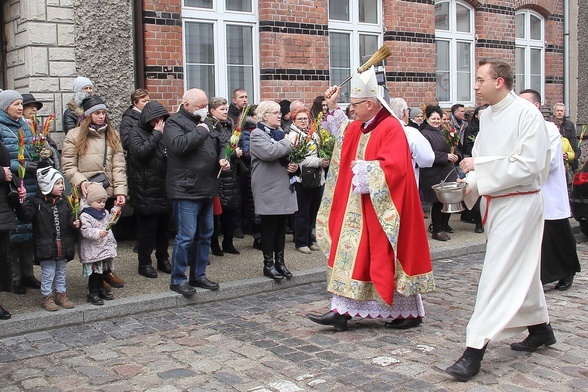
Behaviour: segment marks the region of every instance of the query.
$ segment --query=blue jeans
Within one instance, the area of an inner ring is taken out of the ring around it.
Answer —
[[[173,199],[172,203],[177,230],[172,255],[172,263],[171,284],[175,285],[183,283],[187,281],[185,273],[189,264],[190,266],[190,279],[204,277],[208,261],[208,257],[210,249],[210,242],[214,227],[213,222],[212,199],[187,200],[183,199]]]
[[[42,272],[41,281],[41,293],[43,297],[45,297],[53,294],[53,288],[54,286],[57,293],[66,293],[66,270],[67,260],[63,258],[61,259],[40,260],[40,264]]]

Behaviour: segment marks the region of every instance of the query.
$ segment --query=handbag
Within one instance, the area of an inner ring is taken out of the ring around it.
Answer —
[[[105,189],[109,187],[111,185],[109,180],[105,172],[106,170],[106,161],[107,147],[107,143],[106,134],[105,137],[105,145],[103,161],[102,168],[102,172],[87,178],[89,182],[96,182],[101,184]]]
[[[301,184],[304,189],[312,189],[320,187],[321,179],[321,172],[322,168],[304,167],[301,170]]]

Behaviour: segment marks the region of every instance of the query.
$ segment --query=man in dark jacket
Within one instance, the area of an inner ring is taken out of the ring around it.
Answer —
[[[170,289],[187,296],[195,294],[194,286],[216,291],[220,286],[206,277],[206,269],[213,227],[212,199],[218,194],[219,182],[217,177],[220,167],[227,171],[231,166],[224,156],[225,143],[219,132],[205,119],[208,112],[208,100],[205,92],[199,89],[191,89],[184,95],[182,104],[178,112],[169,117],[164,127],[163,138],[166,147],[168,160],[166,185],[168,198],[172,201],[173,210],[177,228],[177,233],[172,254],[173,263]],[[188,264],[190,265],[190,280],[188,283],[185,274]]]
[[[571,145],[575,153],[575,158],[572,164],[572,169],[575,171],[578,165],[578,160],[580,153],[578,146],[577,136],[576,129],[574,123],[565,117],[566,106],[562,103],[556,103],[553,107],[553,116],[551,120],[553,122],[557,125],[561,135],[567,138]]]
[[[232,97],[232,102],[229,107],[229,111],[228,115],[232,122],[234,126],[238,126],[238,119],[242,112],[244,108],[248,106],[248,96],[247,91],[241,88],[233,90]]]

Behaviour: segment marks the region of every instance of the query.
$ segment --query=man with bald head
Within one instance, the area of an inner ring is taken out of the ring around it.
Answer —
[[[217,176],[220,168],[227,171],[230,167],[229,162],[224,157],[224,150],[227,141],[222,138],[220,133],[205,119],[208,113],[208,99],[205,92],[199,89],[191,89],[184,94],[179,111],[167,119],[163,134],[163,138],[167,152],[167,194],[172,203],[177,230],[172,256],[172,268],[170,289],[186,296],[195,295],[195,287],[218,291],[219,285],[206,277],[206,269],[213,227],[212,201],[218,191],[219,183]],[[184,274],[190,263],[190,277],[189,282]]]

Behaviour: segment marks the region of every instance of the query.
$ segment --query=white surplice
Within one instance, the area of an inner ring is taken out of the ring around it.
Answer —
[[[485,226],[487,245],[484,264],[480,279],[474,312],[467,327],[466,346],[479,349],[492,340],[505,339],[521,332],[528,326],[544,323],[549,321],[540,275],[540,263],[543,228],[543,199],[540,190],[548,175],[550,158],[549,143],[544,120],[539,110],[528,101],[509,93],[503,100],[484,111],[480,119],[480,131],[476,139],[472,153],[474,160],[474,171],[468,172],[467,181],[472,191],[466,198],[466,203],[471,209],[479,196],[504,197],[492,198],[488,203],[486,197],[481,198],[481,216],[487,215]]]

